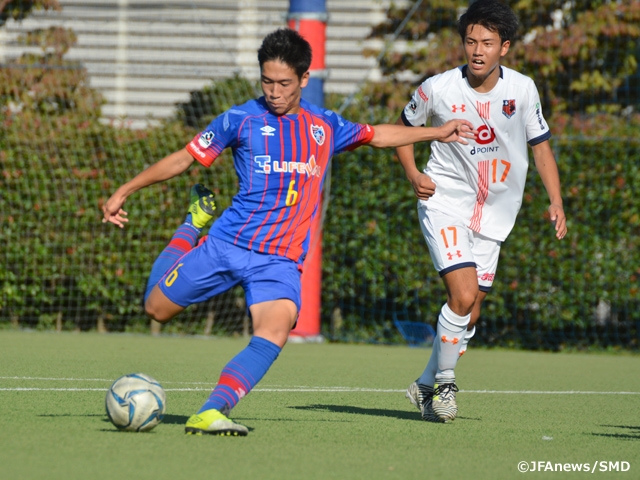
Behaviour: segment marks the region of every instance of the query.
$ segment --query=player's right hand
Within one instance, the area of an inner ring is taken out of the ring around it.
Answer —
[[[418,199],[427,201],[435,193],[436,185],[431,178],[427,175],[423,173],[419,173],[419,174],[410,179],[411,184]]]
[[[550,216],[550,220],[556,231],[556,237],[560,240],[565,237],[567,231],[566,218],[562,205],[553,204],[549,206],[548,211]]]
[[[102,210],[103,212],[103,216],[102,223],[105,223],[109,222],[114,224],[121,228],[124,228],[124,223],[128,223],[127,212],[122,209],[125,199],[116,192],[111,196],[103,206]]]

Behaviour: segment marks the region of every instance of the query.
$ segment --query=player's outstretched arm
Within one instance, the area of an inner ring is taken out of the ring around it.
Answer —
[[[473,125],[467,120],[455,119],[437,127],[407,127],[400,123],[393,124],[382,124],[373,126],[374,132],[374,137],[369,145],[378,148],[399,147],[427,141],[456,142],[467,144],[467,139],[474,139],[477,132],[473,130]]]
[[[554,224],[557,238],[563,239],[567,232],[566,218],[563,207],[559,175],[556,161],[548,141],[545,141],[532,147],[533,151],[535,164],[549,197],[550,205],[548,209],[550,216],[550,220]]]
[[[133,193],[143,188],[153,184],[161,182],[174,177],[182,173],[188,169],[195,160],[185,148],[169,155],[151,166],[137,175],[133,179],[119,187],[111,196],[103,206],[103,223],[109,222],[114,224],[121,228],[124,228],[124,223],[128,222],[127,216],[127,212],[122,209],[127,198]]]

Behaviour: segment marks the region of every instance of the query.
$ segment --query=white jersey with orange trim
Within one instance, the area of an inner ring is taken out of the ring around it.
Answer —
[[[430,118],[432,126],[439,126],[453,119],[465,119],[470,121],[478,132],[477,140],[469,140],[469,144],[432,142],[429,160],[424,171],[437,184],[435,193],[425,204],[426,208],[461,217],[470,229],[492,239],[504,241],[512,229],[521,205],[529,162],[527,144],[532,146],[549,139],[551,135],[541,110],[539,95],[533,80],[509,68],[500,67],[500,77],[495,87],[489,93],[479,93],[470,86],[466,76],[467,66],[462,66],[429,78],[420,85],[401,114],[406,126],[424,126]]]

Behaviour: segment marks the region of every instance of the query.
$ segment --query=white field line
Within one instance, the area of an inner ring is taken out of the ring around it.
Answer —
[[[16,376],[0,376],[0,380],[27,380],[50,381],[72,381],[76,382],[87,381],[105,382],[112,383],[115,379],[89,378],[67,378],[45,377],[38,377]],[[199,385],[197,384],[206,385],[210,385],[210,382],[164,382],[163,383],[180,384]]]
[[[316,386],[287,386],[271,385],[253,389],[252,392],[298,392],[327,393],[357,393],[361,392],[376,393],[404,393],[406,390],[331,386],[324,387]],[[562,391],[504,390],[460,390],[460,393],[491,394],[497,395],[504,394],[537,395],[640,395],[640,392],[612,391],[582,391],[578,390]],[[0,380],[26,380],[39,382],[48,381],[93,382],[104,382],[110,385],[113,380],[109,379],[87,378],[59,378],[12,376],[0,376]],[[68,387],[59,388],[53,387],[0,387],[0,391],[66,391],[70,392],[81,391],[106,391],[108,386],[100,388]],[[169,392],[209,391],[216,385],[206,382],[191,382],[161,381],[162,385],[194,385],[191,387],[163,388]]]
[[[400,390],[390,389],[375,389],[338,387],[336,388],[310,388],[306,389],[300,388],[257,388],[250,391],[255,392],[300,392],[323,393],[356,393],[360,392],[379,393],[405,393],[404,389]],[[510,391],[468,390],[459,390],[459,393],[494,394],[548,395],[640,395],[640,392],[616,392],[578,391]],[[56,388],[22,387],[8,388],[0,387],[0,392],[45,391],[77,392],[86,391],[96,391],[105,392],[108,388]],[[208,388],[163,388],[167,392],[192,392],[211,391],[213,387]]]

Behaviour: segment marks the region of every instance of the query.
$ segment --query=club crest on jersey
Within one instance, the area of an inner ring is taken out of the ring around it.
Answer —
[[[325,140],[325,134],[323,126],[317,126],[312,124],[310,128],[311,128],[311,133],[314,139],[318,145],[323,145]]]
[[[202,133],[199,139],[198,140],[199,145],[203,148],[208,148],[210,145],[215,135],[212,131],[207,131],[203,133]]]
[[[515,99],[511,99],[509,100],[503,100],[503,102],[502,113],[509,119],[515,114],[516,110],[516,101]]]

